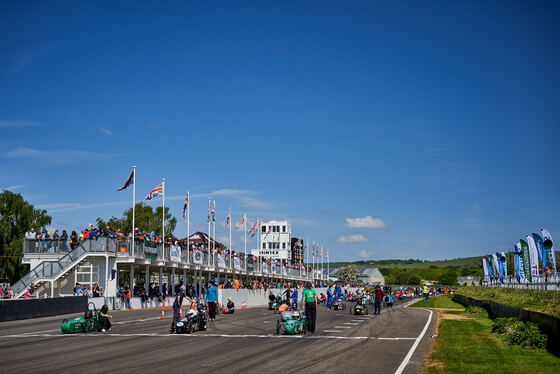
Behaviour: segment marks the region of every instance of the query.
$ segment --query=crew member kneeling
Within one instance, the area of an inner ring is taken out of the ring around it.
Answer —
[[[223,311],[223,314],[233,314],[235,311],[235,306],[233,302],[231,297],[229,297],[228,300],[226,307]]]

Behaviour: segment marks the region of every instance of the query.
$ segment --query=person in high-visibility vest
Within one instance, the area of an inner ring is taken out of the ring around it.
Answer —
[[[429,290],[428,286],[426,285],[424,285],[423,288],[423,300],[426,301],[428,300]]]

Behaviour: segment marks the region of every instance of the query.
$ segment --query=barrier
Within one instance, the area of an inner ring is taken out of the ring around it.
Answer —
[[[9,300],[0,302],[0,322],[52,316],[74,313],[83,313],[87,308],[88,302],[88,298],[83,296],[66,297],[39,299]]]
[[[501,318],[516,318],[524,322],[533,322],[537,324],[542,332],[548,336],[547,347],[548,351],[560,357],[560,319],[550,315],[517,307],[505,305],[488,300],[479,300],[461,295],[455,294],[452,300],[466,307],[471,305],[481,307],[487,310],[490,319]]]

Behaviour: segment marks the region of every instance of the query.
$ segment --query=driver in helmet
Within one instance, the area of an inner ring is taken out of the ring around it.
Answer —
[[[195,302],[192,299],[185,294],[186,289],[185,285],[180,286],[180,290],[176,295],[173,305],[173,318],[170,331],[172,334],[176,332],[175,328],[176,324],[176,323],[180,321],[180,309],[184,298],[185,298],[191,302]]]

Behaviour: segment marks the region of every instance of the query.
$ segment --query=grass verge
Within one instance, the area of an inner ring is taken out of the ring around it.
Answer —
[[[560,318],[560,292],[554,291],[545,291],[525,289],[497,288],[493,287],[459,287],[455,293],[481,300],[489,300],[506,305],[528,309],[545,313]]]
[[[412,307],[431,308],[443,308],[463,310],[464,308],[461,304],[456,303],[451,300],[452,296],[450,295],[443,295],[445,296],[433,297],[429,298],[427,301],[419,301],[409,306]]]
[[[544,350],[529,350],[519,346],[509,345],[505,339],[499,335],[491,333],[492,321],[483,315],[457,311],[440,312],[439,319],[438,335],[426,360],[426,365],[421,374],[446,373],[509,373],[552,372],[560,372],[560,359]]]

